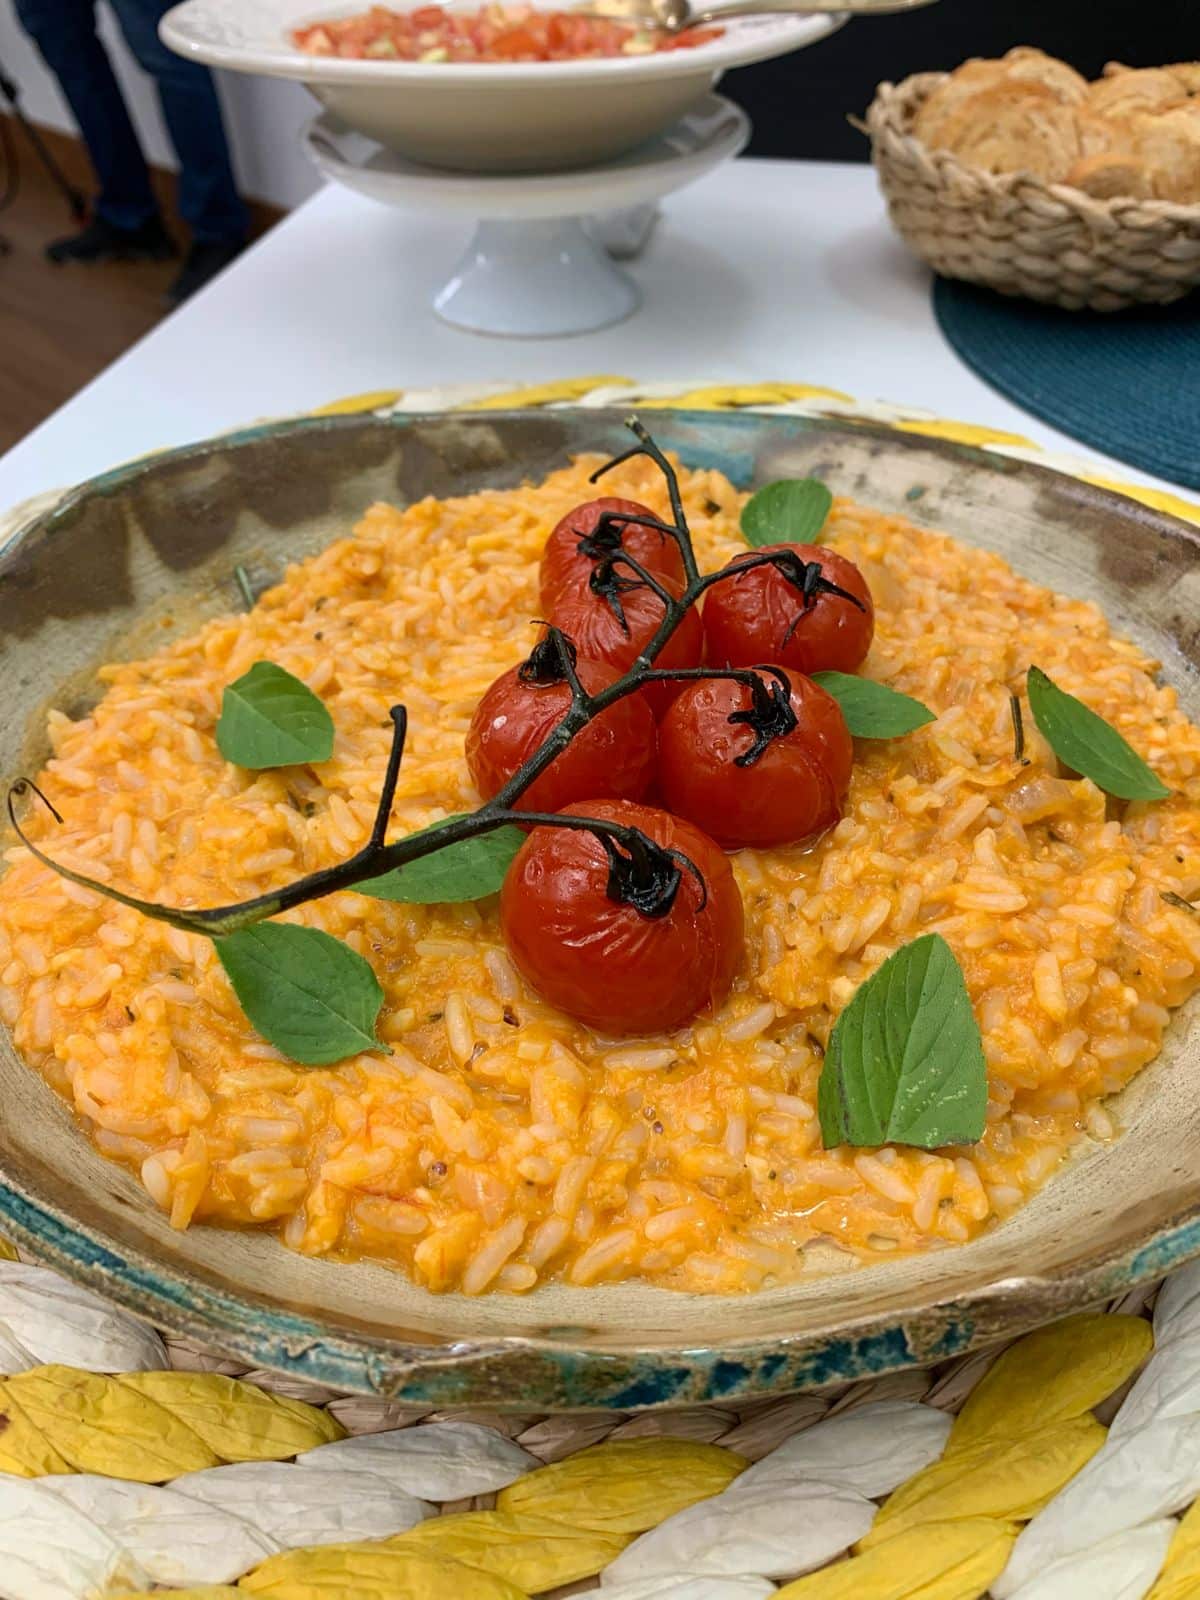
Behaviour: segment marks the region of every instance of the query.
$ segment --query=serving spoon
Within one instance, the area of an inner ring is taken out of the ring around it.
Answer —
[[[700,24],[720,22],[727,18],[763,14],[823,14],[836,15],[897,13],[931,4],[935,0],[733,0],[718,6],[693,8],[688,0],[589,0],[586,6],[572,9],[572,14],[618,20],[639,28],[676,33]]]

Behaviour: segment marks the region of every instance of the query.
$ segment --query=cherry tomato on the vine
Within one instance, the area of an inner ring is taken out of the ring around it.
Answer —
[[[548,613],[548,619],[575,641],[581,657],[604,662],[624,673],[654,636],[664,618],[664,603],[650,587],[625,578],[617,566],[610,575],[616,584],[600,590],[591,580],[563,593]],[[690,668],[700,664],[703,652],[703,627],[698,609],[690,607],[654,663],[660,669]],[[660,716],[679,691],[676,683],[649,683],[643,691],[655,713]],[[682,584],[663,582],[673,595],[681,592]],[[603,564],[597,570],[604,577]]]
[[[870,591],[859,569],[846,558],[824,547],[792,544],[764,546],[733,558],[725,570],[733,574],[709,589],[704,604],[705,659],[712,665],[750,666],[761,663],[777,663],[807,674],[828,670],[855,672],[867,655],[874,632],[874,611]],[[781,565],[747,564],[773,554],[779,554]]]
[[[655,517],[652,511],[641,503],[615,497],[604,497],[579,505],[560,520],[547,540],[540,565],[540,593],[542,608],[548,615],[563,596],[587,585],[599,562],[622,548],[649,572],[673,588],[682,588],[685,574],[679,547],[671,536],[645,524],[636,522],[600,527],[601,517],[606,513],[630,517]],[[630,568],[617,568],[626,578],[632,575]]]
[[[571,805],[563,813],[636,828],[662,848],[652,860],[637,862],[619,843],[604,844],[593,832],[546,826],[535,827],[509,869],[501,894],[500,919],[510,956],[530,985],[552,1004],[598,1030],[611,1034],[672,1030],[683,1026],[704,1008],[718,1004],[728,992],[742,954],[744,935],[742,902],[727,859],[716,844],[694,825],[656,809],[620,801],[598,800]],[[662,851],[680,852],[700,872],[703,889],[691,869]]]
[[[657,739],[655,718],[642,692],[635,692],[616,702],[588,722],[515,803],[516,808],[532,811],[557,811],[574,800],[593,795],[639,800],[648,790],[655,774]],[[479,703],[466,736],[465,753],[472,779],[485,800],[490,799],[539,748],[571,707],[571,689],[563,676],[553,643],[543,639],[526,662],[507,671],[490,686]],[[616,669],[602,662],[579,658],[575,669],[586,692],[600,693],[620,676]]]
[[[755,673],[760,689],[731,679],[709,679],[687,684],[660,723],[659,789],[669,810],[702,828],[726,849],[763,848],[794,843],[827,829],[840,819],[851,774],[854,744],[837,701],[809,678],[782,668],[760,668]]]

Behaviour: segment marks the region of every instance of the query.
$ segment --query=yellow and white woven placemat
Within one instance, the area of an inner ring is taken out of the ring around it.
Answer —
[[[0,1600],[88,1600],[160,1589],[186,1600],[499,1600],[600,1589],[609,1600],[981,1600],[1186,1600],[1200,1593],[1200,1387],[1200,1264],[1177,1273],[1157,1295],[1134,1293],[1104,1312],[1073,1317],[998,1350],[813,1396],[646,1414],[428,1413],[242,1369],[188,1343],[165,1338],[0,1244],[0,1483]],[[857,417],[1029,457],[1099,481],[1084,464],[1047,457],[1023,438],[800,384],[682,386],[590,377],[516,391],[499,386],[364,395],[336,402],[325,411],[422,410],[556,404],[724,407]],[[1109,486],[1200,524],[1200,506],[1172,495],[1114,483]]]

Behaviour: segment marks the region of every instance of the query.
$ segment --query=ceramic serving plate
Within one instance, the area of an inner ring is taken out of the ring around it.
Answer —
[[[579,167],[614,158],[659,135],[694,108],[727,69],[793,51],[826,36],[846,20],[822,15],[731,18],[720,38],[693,48],[635,56],[532,63],[431,63],[313,57],[291,43],[295,27],[369,9],[365,0],[202,0],[187,0],[167,13],[159,28],[166,43],[182,55],[217,67],[301,81],[346,124],[411,160],[466,172],[544,172]],[[421,0],[388,0],[393,10],[410,9]],[[569,9],[574,0],[547,0],[543,8]]]
[[[1162,1055],[1113,1107],[1124,1131],[1115,1143],[1087,1148],[1010,1221],[969,1245],[838,1272],[830,1261],[795,1285],[742,1298],[694,1298],[638,1285],[539,1289],[526,1296],[431,1296],[387,1268],[300,1258],[265,1234],[197,1228],[176,1234],[131,1176],[97,1156],[65,1106],[0,1038],[0,1228],[58,1269],[172,1331],[198,1338],[252,1365],[285,1370],[335,1387],[441,1406],[630,1407],[734,1398],[824,1384],[943,1358],[1119,1292],[1200,1252],[1200,1025],[1181,1013]],[[618,452],[627,440],[619,412],[564,410],[427,417],[340,417],[280,423],[143,460],[84,485],[19,531],[0,551],[0,772],[10,776],[38,765],[47,705],[78,712],[95,694],[93,668],[239,604],[233,568],[242,563],[259,583],[346,530],[369,503],[504,487],[544,475],[575,451]],[[656,437],[692,466],[717,466],[743,486],[781,476],[820,475],[833,489],[1003,553],[1026,576],[1101,604],[1117,624],[1159,657],[1193,717],[1200,714],[1200,539],[1195,528],[1054,472],[973,449],[847,423],[733,414],[654,413]]]

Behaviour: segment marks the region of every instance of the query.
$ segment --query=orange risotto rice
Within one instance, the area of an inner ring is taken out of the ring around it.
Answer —
[[[131,1167],[173,1222],[269,1226],[297,1251],[393,1261],[430,1289],[523,1291],[551,1275],[581,1286],[636,1274],[665,1286],[705,1291],[757,1288],[793,1275],[808,1242],[821,1237],[861,1254],[959,1243],[1020,1205],[1083,1134],[1106,1140],[1115,1130],[1102,1103],[1158,1052],[1170,1010],[1198,987],[1200,920],[1163,902],[1161,891],[1200,897],[1200,738],[1138,647],[1112,635],[1099,611],[1018,578],[998,557],[839,500],[825,538],[861,566],[877,600],[878,628],[866,670],[934,707],[938,721],[897,742],[860,745],[846,819],[812,851],[742,852],[734,862],[749,921],[744,969],[723,1012],[671,1037],[605,1040],[527,994],[504,953],[494,905],[411,908],[341,892],[290,915],[343,938],[373,963],[387,994],[379,1027],[395,1053],[359,1056],[329,1070],[293,1067],[251,1030],[206,939],[179,932],[62,881],[17,848],[0,886],[0,1011],[26,1057],[76,1109],[104,1154]],[[152,659],[105,668],[106,696],[85,719],[50,715],[53,755],[39,781],[67,819],[60,829],[34,811],[30,827],[65,863],[168,903],[209,905],[248,897],[344,857],[366,839],[389,745],[388,707],[403,700],[412,720],[392,835],[475,806],[462,746],[474,705],[490,682],[529,650],[541,546],[558,517],[592,494],[580,463],[534,487],[369,511],[354,534],[292,570],[248,615],[221,618]],[[987,1133],[971,1149],[822,1150],[815,1106],[823,1043],[853,990],[897,946],[930,929],[944,934],[964,967],[991,1073]],[[1167,802],[1113,810],[1090,781],[1064,781],[1027,715],[1030,765],[1015,762],[1008,695],[1032,660],[1114,724],[1177,792]],[[282,664],[324,698],[338,728],[334,757],[324,766],[251,774],[224,763],[213,740],[223,687],[262,658]],[[740,494],[717,474],[684,474],[685,500],[704,569],[739,550]],[[661,479],[650,464],[631,462],[605,488],[667,512]]]

